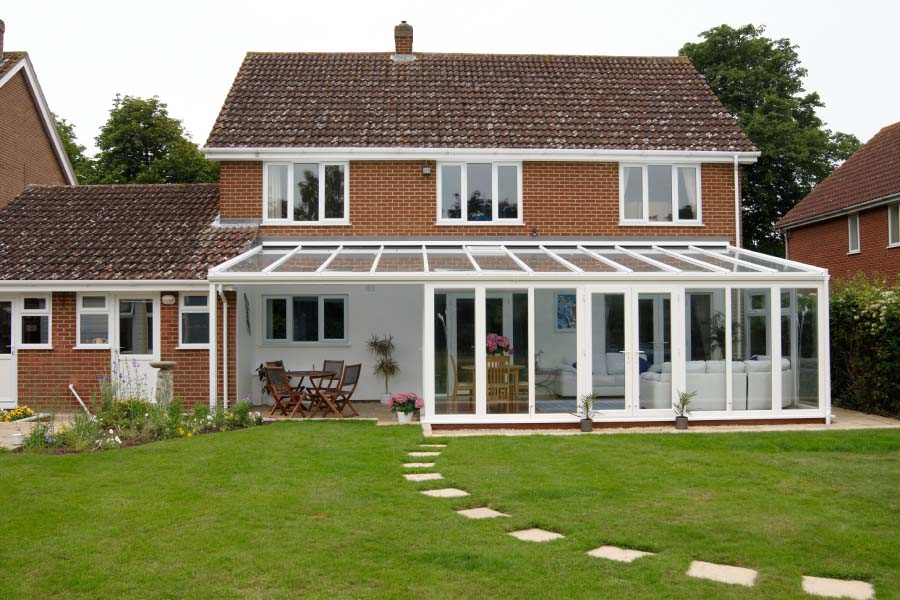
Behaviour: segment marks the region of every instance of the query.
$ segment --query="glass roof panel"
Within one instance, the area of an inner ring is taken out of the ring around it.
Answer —
[[[789,264],[782,263],[781,261],[772,260],[768,260],[744,253],[739,250],[728,249],[728,255],[733,258],[782,272],[805,272],[797,268]]]
[[[352,251],[342,250],[328,265],[325,270],[329,272],[366,272],[370,271],[376,255],[375,251]]]
[[[728,270],[734,272],[752,271],[753,270],[740,267],[731,262],[704,254],[698,253],[696,252],[684,251],[680,253],[685,256],[711,264]]]
[[[686,272],[706,272],[715,271],[711,268],[705,268],[689,262],[659,252],[649,251],[639,251],[641,255]]]
[[[521,267],[508,255],[504,252],[477,250],[473,250],[471,254],[481,269],[487,271],[511,271],[522,272]]]
[[[518,258],[536,272],[573,272],[572,270],[549,255],[541,250],[514,250],[513,253]]]
[[[331,255],[334,250],[320,250],[302,250],[298,252],[274,269],[275,272],[315,272]]]
[[[556,254],[587,272],[593,273],[604,272],[616,272],[617,269],[577,249],[552,249]]]
[[[634,257],[617,251],[599,250],[595,252],[617,263],[630,269],[635,272],[665,272],[663,269]]]
[[[424,264],[422,250],[407,250],[399,251],[385,249],[382,254],[375,272],[381,273],[390,272],[420,272],[424,271]]]
[[[252,272],[259,272],[285,255],[284,251],[279,250],[277,251],[262,251],[252,255],[225,269],[225,272],[243,273]]]
[[[445,271],[467,271],[474,272],[474,267],[466,254],[461,250],[447,250],[429,249],[427,253],[429,264],[429,270],[438,272]]]

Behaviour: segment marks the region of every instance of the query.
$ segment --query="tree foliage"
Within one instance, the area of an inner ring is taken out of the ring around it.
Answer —
[[[774,40],[764,36],[765,27],[748,25],[737,28],[721,25],[700,34],[704,41],[684,44],[679,53],[688,57],[761,153],[758,162],[746,168],[742,186],[742,237],[744,246],[773,254],[783,254],[783,243],[774,230],[774,224],[839,164],[859,148],[860,142],[854,135],[828,130],[815,111],[824,106],[818,94],[804,90],[803,79],[808,72],[801,65],[797,49],[787,38]]]
[[[82,183],[88,181],[92,178],[93,170],[93,163],[90,158],[85,155],[85,146],[78,144],[73,124],[54,114],[53,116],[57,130],[66,153],[72,166],[78,181]]]

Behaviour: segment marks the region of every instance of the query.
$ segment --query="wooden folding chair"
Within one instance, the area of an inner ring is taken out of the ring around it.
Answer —
[[[282,415],[293,417],[299,411],[302,417],[306,417],[307,415],[302,405],[303,396],[299,391],[292,388],[289,382],[289,378],[284,367],[274,366],[269,366],[268,364],[264,366],[264,371],[270,396],[274,399],[274,404],[269,414],[271,416],[275,414],[276,410],[280,410]],[[291,410],[290,415],[288,415],[288,410]]]
[[[354,416],[360,416],[352,405],[351,399],[359,381],[361,370],[361,364],[349,365],[344,368],[340,382],[333,391],[326,391],[322,394],[323,400],[328,406],[330,410],[339,416],[344,417],[343,412],[344,408],[349,408]]]
[[[323,391],[327,391],[332,392],[336,390],[343,374],[344,364],[344,360],[324,360],[322,370],[328,372],[334,373],[334,377],[325,385],[321,386]]]

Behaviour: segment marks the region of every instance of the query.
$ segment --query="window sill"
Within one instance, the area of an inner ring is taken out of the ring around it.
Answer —
[[[20,344],[14,348],[17,350],[53,350],[53,346],[50,344]]]
[[[183,350],[209,350],[211,345],[207,344],[183,344],[176,346],[175,351]]]
[[[273,220],[265,219],[261,222],[261,226],[285,226],[308,227],[346,227],[351,226],[351,222],[349,220],[333,221],[318,221],[314,222],[310,221]]]
[[[893,249],[900,248],[900,242],[896,243],[887,245],[887,249]]]
[[[525,222],[521,221],[442,221],[440,220],[435,222],[435,226],[472,226],[476,227],[493,226],[523,226]]]
[[[286,342],[267,340],[261,344],[261,347],[301,348],[341,347],[350,347],[353,345],[348,341],[342,341],[306,342]]]
[[[619,220],[619,226],[626,227],[702,227],[705,225],[701,222],[696,222],[692,221],[688,222],[667,222],[645,221],[625,221]]]
[[[853,250],[855,251],[850,251],[846,254],[851,255],[856,255],[860,254],[861,251],[859,250]]]
[[[80,344],[74,346],[72,350],[110,350],[112,345],[108,344]]]

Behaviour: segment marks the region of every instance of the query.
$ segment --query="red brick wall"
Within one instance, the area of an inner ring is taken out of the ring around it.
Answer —
[[[828,269],[833,278],[848,278],[860,272],[878,274],[891,278],[900,275],[900,248],[888,248],[889,237],[888,230],[888,214],[887,207],[876,207],[859,213],[860,241],[860,253],[848,255],[849,241],[848,217],[846,215],[825,221],[790,230],[788,242],[788,258]]]
[[[46,130],[41,120],[39,110],[29,90],[24,72],[20,72],[0,88],[0,207],[5,206],[29,184],[67,184],[65,176]]]
[[[523,226],[436,226],[436,175],[433,161],[431,176],[421,175],[423,161],[352,161],[350,165],[350,225],[321,227],[267,226],[260,229],[263,236],[427,236],[527,236],[536,227],[540,236],[615,236],[696,237],[709,236],[734,238],[734,185],[733,166],[729,164],[704,164],[701,170],[703,227],[619,227],[619,188],[617,163],[555,162],[523,162]],[[222,217],[260,219],[262,215],[262,162],[223,162],[221,169]]]

